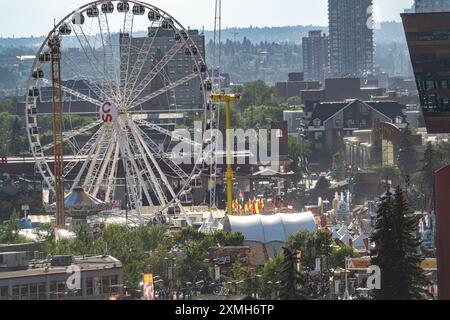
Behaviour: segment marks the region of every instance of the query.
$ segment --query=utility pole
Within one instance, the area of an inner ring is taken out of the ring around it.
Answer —
[[[231,138],[231,102],[235,102],[241,100],[241,95],[235,94],[215,93],[211,95],[211,99],[218,102],[225,101],[226,105],[226,153],[227,170],[226,175],[227,197],[227,214],[232,216],[233,212],[232,204],[233,200],[233,177],[231,147],[232,143]]]

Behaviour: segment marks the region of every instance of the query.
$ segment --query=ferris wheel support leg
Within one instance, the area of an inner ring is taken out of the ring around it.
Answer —
[[[117,166],[119,159],[120,151],[120,147],[118,142],[116,142],[116,150],[115,148],[114,156],[110,173],[108,177],[107,186],[107,190],[105,196],[105,202],[108,203],[112,201],[114,197],[114,189],[115,177],[117,173]]]
[[[150,175],[150,181],[153,186],[153,188],[157,195],[161,205],[164,206],[168,203],[168,201],[165,195],[151,166],[146,156],[148,155],[144,150],[146,146],[142,147],[142,142],[139,138],[135,131],[135,127],[131,120],[127,118],[128,125],[131,130],[131,132],[138,148],[139,153],[143,156],[143,160],[146,168],[146,172]]]

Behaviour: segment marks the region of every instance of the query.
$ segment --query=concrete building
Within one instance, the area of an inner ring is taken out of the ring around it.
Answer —
[[[323,82],[328,72],[329,61],[328,56],[328,37],[319,30],[310,31],[308,37],[304,37],[302,40],[303,54],[303,70],[305,79],[309,81],[319,81]]]
[[[304,74],[299,72],[297,72],[288,74],[288,81],[284,82],[280,82],[276,83],[276,91],[278,96],[286,100],[292,97],[300,97],[301,91],[304,90],[320,89],[320,81],[305,81]]]
[[[161,96],[152,103],[152,105],[168,105],[184,109],[198,109],[203,103],[203,98],[200,90],[201,84],[199,79],[195,78],[184,85],[179,86],[173,91]],[[188,75],[193,73],[194,65],[193,56],[185,54],[185,49],[181,48],[171,60],[169,61],[164,70],[164,76],[161,76],[154,80],[145,92],[153,92],[168,84],[168,82],[172,83]],[[149,55],[150,59],[147,60],[143,67],[142,76],[150,73],[153,68],[168,52],[176,43],[173,30],[164,30],[150,27],[148,31],[150,37],[156,34],[155,38],[150,50]],[[198,53],[205,61],[205,37],[197,30],[188,30],[189,37],[194,41],[199,51]],[[131,39],[132,45],[138,48],[142,47],[146,38],[144,37],[135,37]],[[130,65],[133,66],[138,57],[139,52],[131,49],[130,61]],[[142,77],[138,78],[138,84]]]
[[[437,12],[433,13],[422,13],[402,14],[403,23],[405,31],[414,72],[421,105],[427,128],[429,133],[450,133],[450,52],[448,49],[450,45],[450,12]]]
[[[292,136],[299,138],[300,134],[302,134],[303,128],[307,123],[306,116],[303,110],[287,110],[283,111],[283,121],[287,122],[288,132],[289,135]]]
[[[26,252],[11,252],[7,253],[0,253],[0,300],[104,300],[112,296],[122,296],[123,286],[123,271],[121,262],[110,256],[87,256],[83,257],[57,256],[44,260],[28,260]],[[80,270],[81,290],[69,290],[67,283],[72,273],[67,271],[69,266],[77,266]]]
[[[373,41],[372,14],[370,9],[373,4],[373,0],[328,0],[329,14],[329,40],[330,66],[331,76],[336,77],[360,77],[373,71],[374,47]]]
[[[441,12],[450,11],[450,0],[415,0],[414,9],[416,13],[438,12]]]
[[[383,95],[383,89],[376,86],[369,86],[363,85],[360,78],[331,78],[325,80],[325,84],[322,89],[308,90],[301,90],[301,100],[303,104],[308,105],[309,102],[333,102],[342,101],[348,99],[357,99],[366,101],[371,100],[372,96],[379,96]]]

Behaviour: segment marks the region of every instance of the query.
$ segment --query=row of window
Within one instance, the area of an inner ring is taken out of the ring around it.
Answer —
[[[49,285],[49,290],[47,293],[46,283],[39,283],[20,285],[13,285],[11,295],[9,293],[8,286],[0,286],[0,300],[46,300],[48,295],[50,300],[60,300],[72,297],[82,297],[82,290],[70,291],[67,288],[66,281],[52,281]],[[86,278],[86,296],[92,296],[108,294],[118,294],[120,288],[117,275],[112,276],[94,277]]]
[[[425,109],[429,109],[429,111],[450,111],[450,98],[442,98],[438,96],[435,94],[421,94],[420,96],[421,104]]]
[[[431,90],[440,89],[450,89],[450,78],[449,80],[443,79],[445,80],[418,80],[417,83],[417,87],[419,91]]]

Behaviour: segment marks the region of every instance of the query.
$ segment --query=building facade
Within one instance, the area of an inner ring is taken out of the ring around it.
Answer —
[[[200,90],[201,84],[198,77],[160,96],[151,103],[150,107],[158,107],[162,110],[161,106],[167,106],[171,109],[197,109],[202,106],[203,102],[202,92]],[[144,92],[144,95],[157,90],[189,75],[194,72],[194,57],[185,53],[185,49],[183,46],[167,64],[163,71],[148,87]],[[138,84],[144,76],[151,72],[155,65],[164,58],[171,48],[175,46],[176,42],[173,30],[165,30],[154,28],[149,28],[148,33],[148,37],[155,37],[149,52],[148,59],[143,66],[141,74],[138,80]],[[205,61],[205,37],[197,30],[188,30],[189,36],[196,45],[199,51],[198,53]],[[133,37],[131,40],[132,46],[139,48],[143,47],[146,37]],[[133,66],[139,55],[139,51],[131,50],[130,58],[130,65]]]
[[[276,88],[277,96],[287,100],[292,97],[300,97],[301,91],[303,90],[320,89],[320,81],[305,81],[304,74],[300,72],[293,72],[288,74],[288,81],[284,82],[280,82],[276,83]]]
[[[305,80],[312,81],[319,81],[323,82],[328,71],[328,65],[329,61],[328,56],[328,37],[319,30],[310,31],[308,37],[304,37],[302,41],[303,51],[303,69]]]
[[[437,12],[441,12],[450,11],[450,0],[415,0],[414,8],[416,13]]]
[[[28,261],[24,252],[11,252],[0,254],[0,300],[105,300],[112,296],[120,297],[123,292],[123,274],[122,263],[114,258],[109,256],[104,256],[68,257],[71,261],[66,264],[61,264],[55,263],[57,257],[53,257],[53,261]],[[70,266],[75,266],[79,268],[80,272],[80,288],[73,290],[68,287],[67,283],[72,273],[68,271]]]
[[[414,72],[421,105],[427,128],[429,133],[450,133],[450,52],[448,49],[450,46],[450,12],[437,12],[435,13],[422,13],[402,14],[402,18]]]
[[[357,77],[372,73],[374,56],[372,8],[373,0],[328,0],[329,12],[329,42],[330,68],[331,76],[336,77],[346,77],[350,76]]]
[[[317,153],[328,154],[344,147],[344,138],[353,136],[355,131],[362,130],[370,130],[378,124],[383,122],[394,123],[401,127],[403,123],[405,127],[403,111],[405,107],[395,102],[390,101],[384,102],[365,102],[358,100],[346,100],[348,101],[333,103],[321,103],[316,106],[312,114],[307,132],[308,132],[308,138],[312,145],[313,153]]]

